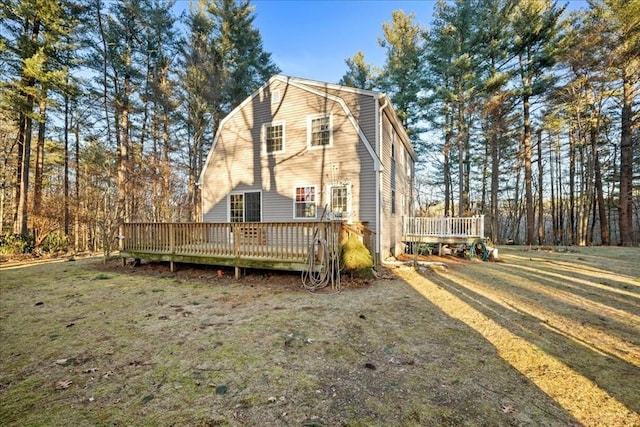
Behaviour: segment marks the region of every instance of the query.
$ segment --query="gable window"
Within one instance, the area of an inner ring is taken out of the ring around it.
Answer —
[[[281,96],[280,91],[279,89],[276,89],[272,92],[271,97],[271,104],[279,104],[281,100]]]
[[[271,154],[284,151],[285,136],[284,131],[284,122],[276,122],[272,123],[263,125],[262,136],[264,147],[264,153]]]
[[[316,186],[303,186],[301,187],[295,187],[294,218],[316,218]]]
[[[261,222],[261,192],[256,192],[233,193],[229,195],[229,214],[230,222]]]
[[[332,146],[332,119],[330,115],[326,116],[309,117],[308,128],[308,146],[313,147]]]

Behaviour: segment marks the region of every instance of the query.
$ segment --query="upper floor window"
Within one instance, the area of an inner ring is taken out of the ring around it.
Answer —
[[[264,152],[270,154],[284,151],[285,136],[284,129],[284,122],[275,122],[273,123],[263,125],[263,136],[262,136],[264,147]]]
[[[395,159],[396,155],[395,151],[396,147],[396,134],[394,129],[392,127],[391,134],[391,158],[394,159]]]
[[[279,89],[275,89],[271,94],[271,104],[279,104],[281,100],[281,94]]]
[[[332,118],[329,114],[328,116],[318,116],[309,118],[308,127],[308,139],[310,147],[332,146]]]
[[[316,218],[316,186],[303,186],[301,187],[295,187],[294,218]]]

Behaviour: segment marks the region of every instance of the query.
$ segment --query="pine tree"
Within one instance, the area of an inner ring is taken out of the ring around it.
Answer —
[[[383,69],[378,78],[377,86],[390,96],[397,113],[405,126],[412,142],[417,143],[419,134],[422,130],[421,123],[423,116],[423,102],[421,94],[424,84],[425,76],[426,30],[415,22],[415,14],[406,14],[402,11],[393,11],[392,20],[383,24],[383,38],[378,39],[379,45],[386,49],[386,59]],[[420,147],[416,148],[420,151]]]
[[[347,58],[345,62],[348,68],[347,72],[346,72],[338,83],[341,85],[368,90],[374,89],[375,85],[376,77],[373,71],[372,66],[366,63],[364,57],[364,52],[359,51],[351,58]]]
[[[522,155],[524,167],[525,192],[526,234],[526,243],[533,244],[535,240],[535,227],[532,180],[532,131],[531,102],[541,95],[548,92],[552,86],[554,79],[550,72],[557,56],[556,47],[558,42],[560,17],[564,10],[549,0],[521,0],[515,7],[512,16],[513,37],[510,51],[518,58],[518,91],[522,105]]]
[[[69,1],[54,2],[43,0],[9,0],[2,3],[0,11],[0,46],[7,65],[7,72],[0,82],[2,89],[0,104],[2,109],[10,111],[9,115],[17,124],[17,164],[15,179],[15,207],[14,232],[24,234],[28,232],[28,203],[33,121],[44,118],[36,112],[36,105],[43,112],[46,105],[49,91],[63,91],[66,83],[67,65],[61,59],[66,48],[65,38],[78,22],[74,18],[75,4]]]

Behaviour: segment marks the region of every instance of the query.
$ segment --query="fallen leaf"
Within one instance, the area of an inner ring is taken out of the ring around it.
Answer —
[[[503,413],[508,414],[512,413],[515,411],[513,406],[508,404],[502,404],[501,407]]]
[[[70,380],[62,380],[64,381],[59,381],[55,383],[55,389],[60,390],[69,388],[70,386],[73,382]]]

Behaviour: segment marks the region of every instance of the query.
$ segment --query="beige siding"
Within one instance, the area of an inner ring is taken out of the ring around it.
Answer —
[[[316,185],[317,190],[317,218],[321,215],[327,201],[326,186],[333,181],[350,182],[352,186],[352,207],[355,220],[375,222],[375,178],[372,159],[342,107],[336,102],[326,97],[316,95],[292,85],[287,85],[276,80],[265,90],[260,93],[225,121],[202,179],[204,221],[228,221],[227,195],[233,191],[262,190],[262,221],[281,221],[294,219],[294,189],[298,186]],[[307,131],[308,115],[331,114],[333,122],[333,146],[317,149],[307,149]],[[262,124],[283,120],[285,137],[284,152],[271,155],[265,155],[261,141]],[[279,90],[280,102],[272,105],[271,96]],[[374,97],[368,97],[370,105],[365,108],[375,112]],[[371,126],[371,131],[375,136],[375,126]],[[368,121],[375,122],[372,116]]]
[[[402,241],[402,217],[408,215],[412,198],[412,182],[410,174],[407,174],[407,164],[412,162],[411,157],[405,146],[401,141],[398,130],[393,127],[386,114],[383,114],[382,136],[382,155],[381,159],[383,170],[382,176],[381,207],[381,255],[382,259],[396,255],[403,250]],[[392,170],[395,170],[395,214],[392,208]],[[395,168],[392,165],[392,143],[395,135]]]

